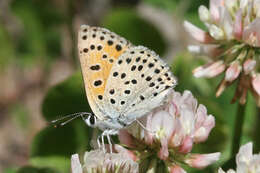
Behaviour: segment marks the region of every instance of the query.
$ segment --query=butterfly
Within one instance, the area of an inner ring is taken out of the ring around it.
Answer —
[[[114,33],[104,28],[82,25],[79,30],[78,35],[78,49],[81,68],[88,102],[94,114],[89,114],[85,121],[90,127],[97,127],[103,131],[102,136],[102,143],[104,147],[104,136],[106,136],[111,147],[110,135],[116,135],[119,130],[128,126],[157,107],[163,105],[168,99],[170,90],[177,84],[177,80],[173,75],[168,66],[156,53],[143,46],[135,46],[125,39]],[[98,139],[99,147],[100,143]]]

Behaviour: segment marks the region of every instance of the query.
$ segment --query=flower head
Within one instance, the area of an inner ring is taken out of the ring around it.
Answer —
[[[236,156],[236,162],[237,166],[236,171],[231,169],[226,172],[228,173],[259,173],[260,171],[260,154],[254,154],[252,153],[253,149],[253,144],[250,142],[240,147],[239,153]],[[225,173],[220,167],[218,173]]]
[[[209,9],[203,5],[199,7],[199,16],[201,21],[203,21],[208,31],[204,31],[190,23],[186,21],[184,22],[184,26],[193,38],[203,45],[192,45],[187,48],[192,52],[204,54],[212,58],[211,62],[203,66],[196,68],[193,72],[195,77],[207,77],[209,78],[214,77],[224,72],[225,76],[217,89],[216,96],[219,96],[225,89],[228,86],[238,79],[238,86],[233,101],[234,102],[238,99],[241,104],[245,104],[246,100],[247,91],[251,90],[256,99],[258,105],[260,106],[260,91],[259,72],[260,42],[260,0],[210,0],[210,5]]]
[[[126,130],[121,130],[119,133],[119,139],[122,144],[130,150],[135,152],[139,157],[139,162],[144,162],[152,156],[157,156],[161,160],[167,163],[169,171],[174,172],[186,172],[180,167],[181,163],[185,163],[190,166],[196,168],[203,168],[211,164],[219,159],[220,153],[202,154],[192,154],[190,153],[194,144],[202,142],[206,140],[211,130],[215,125],[215,120],[213,116],[207,114],[207,111],[204,105],[198,105],[197,101],[193,96],[190,91],[185,91],[182,95],[178,92],[172,91],[171,96],[167,104],[158,108],[138,121],[145,127],[141,127],[137,122]]]
[[[71,161],[71,165],[72,173],[97,173],[95,172],[105,173],[109,172],[118,173],[124,172],[125,173],[137,173],[138,171],[138,164],[125,154],[123,153],[104,153],[103,151],[99,150],[93,150],[85,153],[84,158],[84,163],[85,164],[81,165],[79,159],[78,154],[76,154],[72,155]]]

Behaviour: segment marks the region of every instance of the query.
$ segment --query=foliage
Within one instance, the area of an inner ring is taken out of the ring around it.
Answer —
[[[104,18],[103,23],[104,27],[109,29],[131,41],[133,44],[138,45],[143,45],[153,50],[159,54],[159,55],[163,55],[165,51],[166,44],[159,32],[153,25],[141,18],[137,15],[135,10],[131,10],[122,8],[124,9],[116,9],[112,11],[109,15]]]
[[[29,64],[35,64],[35,62],[44,62],[43,64],[47,66],[61,56],[62,39],[61,38],[60,27],[66,23],[69,17],[65,17],[64,11],[56,8],[50,8],[54,3],[50,1],[14,0],[12,4],[12,11],[22,24],[22,34],[17,38],[13,39],[4,26],[0,22],[0,58],[0,70],[5,67],[11,62],[15,62],[25,67]],[[214,115],[216,119],[216,126],[209,137],[209,140],[198,147],[194,148],[194,152],[211,152],[222,151],[222,157],[219,164],[223,164],[229,159],[229,155],[233,128],[237,104],[229,104],[235,89],[231,87],[219,98],[215,98],[215,89],[212,87],[217,85],[221,77],[215,80],[197,79],[192,76],[192,69],[203,63],[200,60],[196,59],[185,51],[178,53],[171,65],[173,73],[177,76],[179,83],[176,89],[178,91],[191,90],[200,103],[206,105],[209,113]],[[50,124],[43,129],[35,136],[31,145],[30,153],[30,157],[28,165],[19,169],[8,169],[3,173],[57,173],[68,173],[70,169],[70,156],[75,153],[82,153],[91,149],[91,142],[93,130],[87,126],[80,118],[64,126],[55,128]],[[162,56],[165,53],[167,45],[157,28],[137,14],[134,8],[124,8],[113,8],[106,17],[101,22],[103,26],[126,38],[136,45],[145,45]],[[42,111],[43,117],[47,122],[59,118],[59,116],[68,115],[77,112],[91,112],[85,93],[81,73],[78,69],[70,78],[49,89],[42,103]],[[249,99],[247,106],[242,143],[252,140],[255,134],[254,130],[255,118],[256,111],[254,102],[251,95]],[[158,7],[166,11],[171,14],[175,11],[179,12],[178,7],[182,1],[178,0],[144,0],[144,3]],[[203,1],[186,1],[188,6],[184,17],[196,24],[201,25],[198,19],[197,10],[199,5],[209,3],[205,0]],[[215,167],[208,168],[205,172],[214,172],[219,165],[215,165]],[[194,173],[201,171],[195,170],[188,170],[188,172]],[[260,143],[255,147],[260,151]],[[21,108],[17,108],[18,113]],[[161,166],[162,170],[166,167]]]

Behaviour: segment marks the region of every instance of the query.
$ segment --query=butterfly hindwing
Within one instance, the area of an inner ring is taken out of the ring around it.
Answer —
[[[109,104],[106,107],[104,111],[109,112],[111,118],[115,118],[122,115],[126,122],[126,124],[131,123],[134,119],[142,116],[149,112],[156,107],[160,106],[165,100],[165,97],[167,97],[168,91],[176,85],[176,80],[166,63],[157,55],[152,51],[142,46],[133,46],[126,50],[117,60],[113,66],[109,75],[104,95],[106,95],[105,101]]]

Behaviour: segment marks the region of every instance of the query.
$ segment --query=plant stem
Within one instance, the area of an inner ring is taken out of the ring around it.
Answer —
[[[255,123],[254,136],[254,146],[257,152],[258,151],[260,150],[260,144],[259,133],[260,127],[259,129],[260,121],[260,108],[257,107],[257,111]]]
[[[238,104],[236,116],[235,121],[233,133],[232,148],[231,152],[232,156],[235,156],[237,153],[239,149],[242,135],[242,129],[244,121],[245,115],[246,103],[245,105],[239,104]]]

